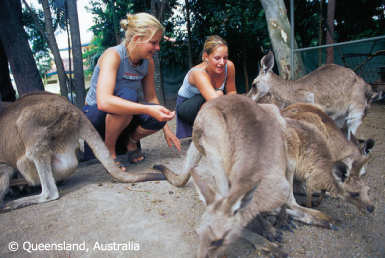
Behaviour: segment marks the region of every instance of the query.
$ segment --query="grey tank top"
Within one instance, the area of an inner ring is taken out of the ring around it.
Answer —
[[[190,72],[194,70],[201,70],[207,73],[204,69],[198,68],[194,68],[196,69],[191,69],[186,75],[183,81],[183,83],[181,87],[178,92],[178,95],[184,98],[190,98],[198,94],[200,94],[200,92],[196,86],[192,85],[188,82],[188,77]],[[227,65],[226,63],[225,70],[225,79],[223,83],[219,89],[218,87],[219,90],[224,91],[225,87],[226,80],[227,76]]]
[[[121,44],[111,48],[116,50],[120,57],[120,64],[117,73],[114,94],[122,88],[129,88],[134,90],[138,90],[142,85],[142,79],[147,75],[148,71],[149,60],[142,60],[142,65],[134,69],[129,63],[127,56],[127,52],[125,46]],[[96,65],[91,80],[91,85],[86,97],[86,101],[88,105],[92,106],[96,104],[96,95],[97,83],[100,71],[99,65]]]

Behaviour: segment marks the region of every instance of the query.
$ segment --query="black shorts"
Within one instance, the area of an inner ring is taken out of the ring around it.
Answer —
[[[177,108],[178,116],[184,120],[186,122],[192,126],[194,122],[196,117],[202,106],[206,101],[204,97],[200,94],[198,94],[194,96],[179,103]]]

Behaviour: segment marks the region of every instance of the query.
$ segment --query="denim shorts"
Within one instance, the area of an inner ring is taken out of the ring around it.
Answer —
[[[127,150],[126,147],[128,140],[128,135],[132,132],[140,125],[143,129],[159,131],[161,129],[165,126],[166,122],[161,122],[152,117],[147,114],[140,114],[138,115],[134,115],[132,120],[130,124],[126,127],[120,135],[117,141],[116,146],[116,151],[117,155],[125,154]],[[105,139],[105,121],[107,113],[98,109],[96,104],[93,106],[85,105],[83,109],[83,113],[88,117],[94,127],[99,133],[103,140]],[[135,90],[124,88],[118,91],[113,94],[128,101],[138,102],[139,98],[138,94]],[[95,158],[92,152],[89,147],[85,145],[85,160]],[[148,105],[158,105],[153,103],[142,103]],[[140,144],[138,141],[138,148],[140,148]]]

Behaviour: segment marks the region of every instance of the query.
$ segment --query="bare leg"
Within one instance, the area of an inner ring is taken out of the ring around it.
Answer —
[[[136,142],[141,139],[157,132],[156,130],[151,130],[145,129],[140,126],[139,126],[134,130],[136,131],[132,132],[130,136],[132,138],[128,141],[127,145],[127,149],[128,151],[132,151],[137,149],[137,145]],[[145,158],[142,156],[135,159],[132,161],[137,162],[142,160]]]
[[[117,157],[115,149],[117,140],[122,131],[128,126],[131,121],[132,121],[133,115],[125,115],[107,114],[106,119],[106,120],[105,143],[107,147],[111,154],[112,158],[116,158]]]

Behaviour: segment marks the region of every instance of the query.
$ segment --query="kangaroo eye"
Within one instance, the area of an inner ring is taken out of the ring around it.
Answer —
[[[214,246],[219,246],[223,244],[223,239],[218,239],[220,240],[215,240],[211,242],[211,245]]]
[[[350,193],[351,197],[356,198],[357,196],[358,198],[360,194],[358,193],[352,193],[354,192]]]

